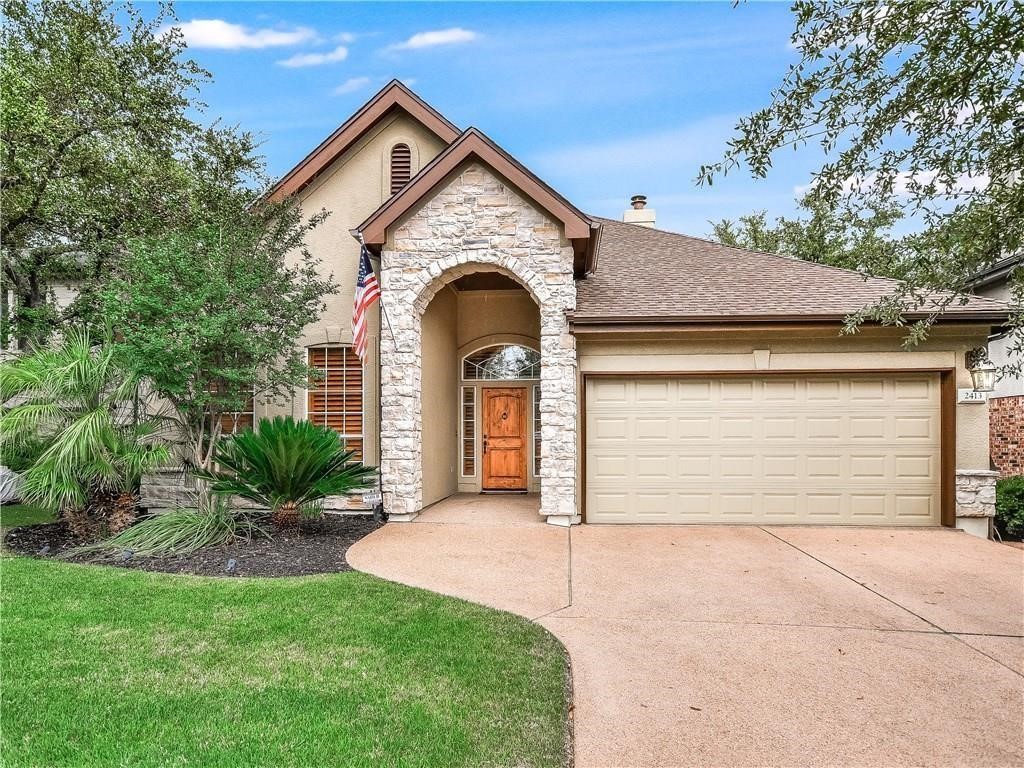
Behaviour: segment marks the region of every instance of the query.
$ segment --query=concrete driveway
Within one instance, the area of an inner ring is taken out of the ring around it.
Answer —
[[[1024,765],[1024,552],[950,530],[780,527],[594,526],[560,529],[537,523],[535,499],[458,496],[436,505],[411,524],[390,524],[353,546],[347,557],[355,569],[515,612],[540,622],[565,643],[573,665],[576,766],[779,765]]]

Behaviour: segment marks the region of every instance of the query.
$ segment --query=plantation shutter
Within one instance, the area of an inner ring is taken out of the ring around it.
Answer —
[[[308,349],[308,364],[320,374],[311,378],[308,386],[307,417],[310,422],[331,428],[340,435],[349,449],[356,451],[356,458],[362,460],[363,438],[363,415],[362,366],[353,348],[344,346],[328,346]]]
[[[391,151],[390,172],[391,187],[390,190],[392,195],[401,190],[409,181],[412,175],[412,170],[411,151],[408,145],[404,144],[396,144]]]

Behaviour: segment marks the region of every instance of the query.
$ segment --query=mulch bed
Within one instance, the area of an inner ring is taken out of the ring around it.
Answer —
[[[281,577],[352,571],[344,556],[350,546],[382,525],[370,516],[330,516],[320,521],[304,523],[297,533],[272,532],[273,538],[254,537],[251,541],[203,549],[189,555],[160,557],[131,557],[125,560],[122,554],[110,555],[91,552],[65,557],[68,562],[87,563],[165,573],[228,577]],[[12,528],[4,538],[4,546],[22,555],[45,558],[52,558],[80,544],[65,522]],[[228,566],[230,560],[236,561],[229,571]]]

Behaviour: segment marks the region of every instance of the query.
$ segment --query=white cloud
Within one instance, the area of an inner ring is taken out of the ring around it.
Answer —
[[[334,36],[334,41],[343,44],[349,44],[355,41],[356,37],[354,34],[345,32],[347,33],[340,33]]]
[[[926,171],[912,172],[905,171],[896,174],[892,182],[892,191],[896,196],[907,197],[935,183],[935,195],[950,197],[984,190],[990,184],[990,177],[986,174],[961,174],[951,183],[939,180],[937,171]],[[878,175],[873,173],[864,177],[852,176],[846,179],[843,184],[843,193],[849,195],[856,193],[866,193],[878,183]],[[814,187],[815,181],[809,184],[796,186],[793,190],[795,196],[802,197]]]
[[[344,61],[348,55],[348,49],[343,44],[330,51],[324,52],[304,53],[296,54],[286,59],[276,62],[281,66],[293,68],[316,66]]]
[[[353,93],[362,89],[372,81],[369,77],[355,77],[350,78],[334,89],[333,93],[336,95],[343,95]]]
[[[265,28],[261,29],[253,29],[219,19],[195,19],[173,26],[181,31],[189,47],[230,50],[253,49],[294,45],[310,41],[316,38],[315,30],[305,27],[298,27],[289,30]]]
[[[475,40],[479,37],[476,32],[459,27],[421,32],[413,35],[403,42],[389,46],[387,50],[417,50],[440,46],[465,43]]]

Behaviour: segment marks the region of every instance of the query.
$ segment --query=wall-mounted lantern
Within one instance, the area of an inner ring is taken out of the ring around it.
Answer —
[[[987,349],[983,347],[979,347],[967,352],[965,362],[970,374],[976,392],[994,392],[997,378],[997,370],[994,364],[989,360]]]

